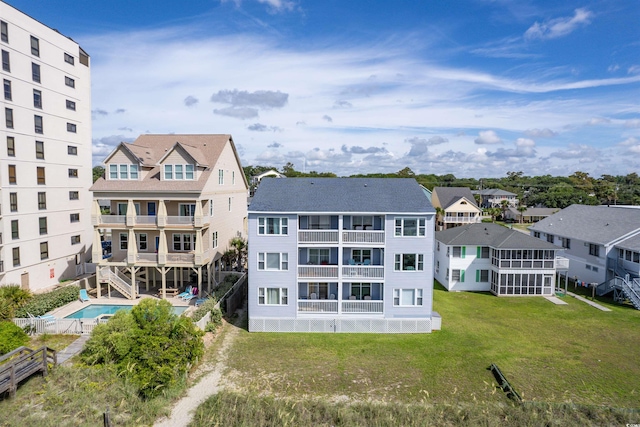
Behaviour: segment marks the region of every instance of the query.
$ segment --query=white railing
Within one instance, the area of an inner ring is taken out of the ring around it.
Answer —
[[[448,223],[477,223],[481,222],[483,217],[481,216],[476,216],[472,217],[468,216],[463,217],[453,216],[446,216],[443,218],[443,222]]]
[[[101,267],[99,276],[100,280],[109,280],[113,286],[114,286],[121,292],[125,294],[125,296],[130,297],[132,296],[132,288],[130,284],[124,278],[120,277],[120,272],[117,268],[113,270],[109,267]]]
[[[154,253],[137,253],[136,260],[137,261],[148,262],[157,263],[158,259],[158,254]]]
[[[36,334],[48,333],[49,334],[90,334],[97,325],[101,323],[105,323],[107,319],[65,319],[14,318],[13,323],[22,328],[30,328],[30,332]]]
[[[338,300],[298,300],[298,312],[309,313],[338,313]]]
[[[194,221],[194,217],[192,216],[167,216],[167,224],[174,225],[193,225]]]
[[[135,218],[135,222],[136,224],[147,225],[155,225],[157,220],[157,216],[149,216],[137,215]]]
[[[555,268],[558,270],[568,270],[569,268],[569,260],[568,258],[560,257],[556,257],[555,260]]]
[[[195,254],[191,253],[167,253],[166,257],[166,261],[168,262],[181,263],[193,263],[195,259]]]
[[[303,278],[338,278],[338,266],[322,266],[314,265],[312,266],[298,266],[298,277]]]
[[[99,218],[99,224],[125,224],[126,222],[126,215],[100,215]]]
[[[384,230],[374,230],[370,231],[367,230],[363,231],[343,231],[343,243],[368,243],[383,244],[385,241],[385,234]]]
[[[301,243],[338,243],[338,230],[298,230],[298,241]]]
[[[204,331],[206,327],[207,323],[209,323],[211,318],[211,311],[209,311],[198,321],[193,323],[201,330]]]
[[[554,269],[554,260],[500,260],[500,268],[509,268],[516,269],[520,268],[525,269]]]
[[[377,278],[379,279],[384,278],[384,266],[349,266],[342,268],[342,273],[344,278]]]
[[[379,300],[343,300],[342,303],[342,313],[383,313],[384,302]]]

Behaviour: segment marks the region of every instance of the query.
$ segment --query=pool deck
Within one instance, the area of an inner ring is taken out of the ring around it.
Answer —
[[[152,298],[157,300],[161,299],[154,296],[146,294],[141,294],[139,298],[132,300],[120,297],[110,297],[104,296],[100,298],[96,298],[90,297],[90,301],[87,302],[75,301],[64,306],[56,309],[49,313],[58,318],[63,318],[91,304],[110,305],[128,305],[132,306],[136,305],[144,298]],[[174,306],[187,307],[195,305],[195,298],[191,301],[185,301],[176,297],[166,298],[166,300]]]

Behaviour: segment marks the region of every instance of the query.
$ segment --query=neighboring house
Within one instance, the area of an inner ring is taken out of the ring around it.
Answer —
[[[445,230],[450,228],[473,223],[480,223],[483,218],[482,210],[478,207],[470,189],[466,187],[434,187],[432,194],[431,201],[434,207],[438,210],[443,210],[437,214],[437,230]]]
[[[519,202],[516,194],[504,190],[498,189],[485,189],[481,190],[471,190],[472,194],[481,196],[480,208],[490,208],[495,207],[502,208],[502,203],[505,199],[509,204],[509,206],[514,208],[518,206]]]
[[[525,211],[521,212],[516,208],[511,207],[506,210],[504,215],[506,219],[512,220],[516,222],[533,223],[537,222],[559,211],[559,208],[527,208]]]
[[[17,284],[32,291],[40,291],[55,285],[62,279],[74,278],[84,273],[84,263],[90,261],[92,236],[90,220],[91,198],[89,188],[92,182],[91,89],[89,56],[74,40],[39,22],[4,2],[0,2],[0,48],[2,55],[3,104],[1,112],[4,122],[0,128],[0,138],[3,147],[0,151],[0,279],[0,285]]]
[[[250,197],[253,197],[258,186],[263,178],[269,177],[280,178],[286,178],[285,175],[275,170],[271,169],[262,173],[258,175],[252,176],[250,180]]]
[[[532,236],[552,243],[565,249],[565,255],[570,261],[568,276],[581,282],[601,284],[618,276],[623,277],[630,273],[632,278],[640,277],[640,209],[618,207],[575,205],[574,204],[544,219],[529,227]]]
[[[563,250],[550,243],[536,239],[523,233],[492,223],[481,223],[462,226],[447,230],[436,232],[435,269],[435,277],[448,291],[489,291],[498,296],[513,295],[527,296],[544,295],[553,295],[556,279],[556,269],[566,270],[569,261],[556,255]]]
[[[433,280],[433,246],[435,211],[415,179],[351,178],[289,178],[263,180],[249,208],[249,278],[248,301],[249,331],[298,332],[429,332],[440,327],[440,316],[432,310]]]
[[[203,283],[210,291],[214,272],[219,270],[220,260],[232,237],[246,237],[246,196],[248,187],[233,140],[230,135],[142,135],[131,144],[121,143],[105,160],[105,177],[97,180],[91,189],[93,194],[92,222],[94,226],[93,260],[97,263],[97,280],[130,298],[135,298],[138,291],[135,284],[158,288],[163,297],[167,288],[180,288],[190,280],[202,289]],[[112,236],[112,256],[102,260],[100,240],[109,228]],[[99,200],[110,200],[110,215],[101,214]]]

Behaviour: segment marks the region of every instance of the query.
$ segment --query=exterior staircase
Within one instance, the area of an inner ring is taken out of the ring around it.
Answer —
[[[116,268],[112,269],[109,267],[100,267],[99,276],[101,283],[107,283],[109,284],[124,296],[129,299],[135,299],[130,282],[127,282],[128,277],[126,275]]]
[[[615,276],[614,278],[600,284],[596,289],[596,293],[599,297],[605,295],[613,291],[614,295],[613,294],[614,301],[621,303],[630,302],[636,309],[640,310],[640,278],[631,278],[630,274],[620,267],[614,260],[610,260],[608,268],[614,272]]]

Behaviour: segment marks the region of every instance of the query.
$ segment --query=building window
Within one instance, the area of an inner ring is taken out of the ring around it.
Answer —
[[[67,53],[64,53],[64,61],[69,64],[74,65],[74,57],[71,55]]]
[[[43,134],[43,120],[42,116],[36,115],[34,115],[34,129],[35,133],[42,134]]]
[[[270,217],[259,217],[258,220],[258,235],[288,235],[288,218]]]
[[[589,254],[593,256],[599,257],[599,245],[595,244],[589,244]]]
[[[223,185],[224,183],[224,171],[223,169],[219,169],[219,185]]]
[[[45,158],[44,149],[44,142],[42,141],[35,141],[35,147],[36,159],[43,159]]]
[[[129,180],[127,179],[138,180],[138,165],[130,164],[129,165],[125,164],[109,164],[109,179],[112,180]],[[77,147],[69,147],[75,149],[75,155],[77,155]]]
[[[164,179],[167,180],[194,180],[194,165],[168,164],[164,166]]]
[[[4,71],[10,72],[10,58],[9,53],[8,51],[2,50],[2,67]]]
[[[77,147],[73,146],[68,146],[68,155],[72,155],[76,156],[78,151],[77,152]]]
[[[554,243],[554,235],[550,234],[547,234],[546,237],[547,242],[552,243]]]
[[[75,236],[71,236],[71,244],[73,245],[82,243],[81,242],[81,236],[79,235],[73,235]]]
[[[194,249],[195,245],[195,238],[196,238],[195,234],[188,234],[176,233],[172,235],[173,243],[173,251],[190,251]]]
[[[20,251],[19,247],[16,247],[12,249],[13,265],[15,267],[21,266],[20,265]]]
[[[173,165],[165,165],[164,168],[164,179],[167,180],[172,180],[173,178]]]
[[[258,305],[288,305],[287,288],[264,288],[260,287],[258,290]]]
[[[42,95],[40,90],[33,89],[33,98],[34,108],[37,108],[42,109]]]
[[[232,185],[235,185],[235,171],[232,171]]]
[[[324,248],[309,248],[308,251],[308,264],[317,265],[325,265],[329,264],[330,260],[330,249]]]
[[[452,257],[455,258],[463,258],[462,254],[463,252],[464,247],[457,246],[453,246],[452,249]]]
[[[189,180],[193,180],[194,178],[194,165],[190,164],[186,164],[188,165],[185,165],[185,179]]]
[[[476,270],[476,282],[488,282],[489,280],[489,270]]]
[[[394,306],[423,306],[423,289],[394,289],[393,294],[394,298],[393,303]]]
[[[13,212],[17,212],[18,210],[18,196],[16,192],[12,192],[11,194],[10,192],[10,211]]]
[[[457,282],[464,282],[464,278],[465,274],[464,275],[464,270],[454,269],[452,269],[452,275],[451,277],[452,281]]]
[[[424,254],[395,254],[394,271],[422,271],[424,268]]]
[[[78,213],[71,213],[70,216],[70,222],[72,223],[79,222],[80,220],[80,214]]]
[[[120,233],[119,236],[119,246],[120,250],[127,250],[128,248],[128,233]]]
[[[174,179],[179,180],[183,180],[184,178],[183,169],[183,165],[176,164],[175,166],[174,164]]]
[[[72,88],[75,88],[75,80],[67,76],[65,76],[65,85]]]
[[[68,171],[68,176],[71,178],[78,178],[78,169],[73,168],[69,168]]]
[[[33,36],[31,36],[31,54],[35,56],[39,57],[39,39]]]
[[[232,199],[230,196],[228,199],[228,211],[231,211],[232,209]]]
[[[8,24],[4,21],[0,21],[0,29],[1,41],[7,43],[8,43],[9,40],[8,35]]]
[[[395,218],[395,236],[425,236],[426,228],[425,218]]]
[[[14,126],[13,114],[13,110],[9,108],[5,108],[5,115],[6,127],[10,129],[12,129]]]
[[[259,252],[258,255],[258,270],[288,270],[288,253],[271,253]]]
[[[19,224],[18,220],[12,220],[11,223],[11,233],[12,239],[19,239]]]
[[[46,185],[45,172],[45,167],[37,167],[37,184],[40,185]]]
[[[32,80],[37,83],[41,83],[40,65],[35,63],[32,63]]]
[[[9,184],[17,184],[16,170],[16,166],[14,165],[8,165],[8,174]]]
[[[77,191],[69,191],[69,200],[79,200],[79,192]]]
[[[367,299],[371,299],[371,283],[350,283],[350,296],[355,297],[356,300],[363,300],[367,297]],[[320,299],[327,299],[327,291],[325,286],[325,289],[320,288],[318,294],[320,295]]]
[[[485,246],[483,247],[478,247],[478,258],[487,259],[490,257],[490,248]]]
[[[46,209],[46,193],[44,192],[38,192],[38,208],[39,210],[43,210]]]
[[[210,199],[209,202],[209,216],[212,217],[214,216],[214,203],[213,199]]]
[[[351,258],[353,259],[356,264],[363,264],[366,262],[370,263],[371,261],[371,250],[369,249],[353,249],[351,253]]]
[[[76,133],[77,131],[77,125],[72,123],[67,123],[67,131],[72,133]]]
[[[184,204],[180,203],[178,206],[179,208],[178,213],[179,211],[179,216],[184,217],[191,217],[195,216],[195,209],[196,205],[194,204]]]
[[[217,248],[218,246],[218,233],[219,232],[215,231],[212,234],[212,246],[213,248]]]
[[[12,100],[12,94],[11,81],[9,80],[4,79],[3,81],[4,91],[4,99],[10,101]]]
[[[48,217],[40,217],[39,220],[39,234],[41,235],[45,235],[48,233],[47,218]]]
[[[567,238],[561,238],[562,247],[566,249],[570,249],[571,247],[571,239]]]
[[[87,54],[81,49],[79,51],[79,62],[84,65],[87,66],[89,66],[89,58]]]
[[[75,111],[76,109],[76,104],[75,102],[70,100],[66,100],[66,107],[67,109]]]
[[[7,156],[11,157],[15,157],[15,141],[14,137],[10,136],[7,136]]]
[[[41,242],[40,245],[40,254],[41,260],[44,260],[49,258],[48,247],[48,242]]]
[[[148,236],[146,233],[142,233],[138,235],[138,247],[140,251],[147,251],[148,249]]]
[[[536,238],[540,238],[540,232],[536,231],[534,231],[533,236]]]

